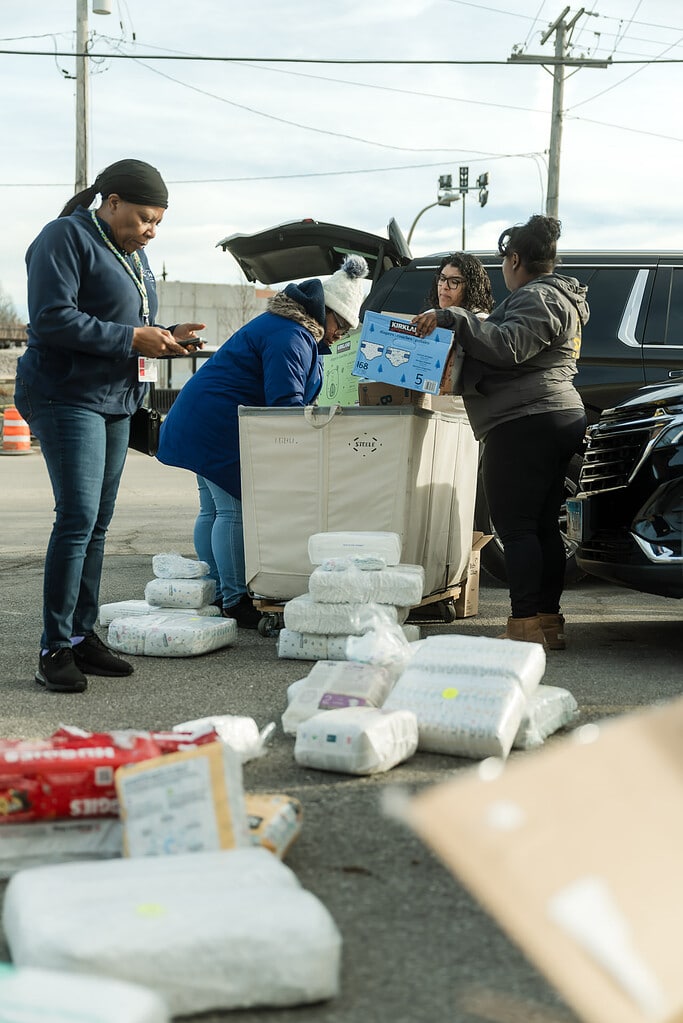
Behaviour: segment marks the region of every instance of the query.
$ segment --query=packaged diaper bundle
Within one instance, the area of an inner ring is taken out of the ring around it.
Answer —
[[[352,637],[345,635],[322,635],[283,628],[278,635],[278,645],[277,650],[279,658],[299,660],[343,660],[347,659],[348,640]],[[412,624],[405,624],[399,627],[408,642],[412,644],[420,639],[420,627]],[[375,634],[367,634],[370,639]]]
[[[318,660],[308,675],[288,688],[288,706],[282,717],[282,727],[286,734],[296,734],[299,724],[323,710],[359,706],[381,707],[389,693],[394,682],[389,672],[382,666],[349,661]]]
[[[407,618],[407,609],[398,609],[390,604],[364,603],[318,603],[308,592],[290,600],[284,605],[283,617],[286,628],[297,632],[327,635],[359,635],[383,625],[394,625]]]
[[[320,564],[331,558],[344,558],[353,557],[358,559],[357,563],[379,568],[385,565],[399,565],[402,546],[401,538],[398,533],[379,531],[330,531],[310,535],[308,543],[308,552],[311,563],[315,565]]]
[[[332,559],[315,568],[309,579],[309,592],[315,601],[327,603],[362,603],[369,602],[409,607],[419,604],[422,599],[425,578],[424,567],[417,565],[399,565],[363,571],[352,559]]]
[[[154,576],[158,578],[173,579],[187,579],[205,577],[209,572],[209,564],[203,561],[184,557],[178,554],[170,553],[161,553],[153,556],[152,565]]]
[[[234,619],[219,617],[205,617],[189,611],[183,614],[167,613],[166,608],[159,608],[160,614],[115,618],[109,625],[107,641],[110,648],[118,652],[134,655],[169,657],[193,656],[206,653],[233,644],[237,635],[237,624]]]
[[[527,702],[525,711],[513,744],[515,749],[530,749],[542,745],[546,738],[574,721],[578,716],[578,704],[573,695],[566,689],[547,685],[539,685]]]
[[[294,752],[295,760],[302,766],[357,775],[365,775],[387,771],[414,754],[418,744],[418,727],[416,717],[412,712],[404,710],[387,711],[370,707],[345,707],[319,713],[302,723],[298,728]]]
[[[155,614],[159,614],[160,608],[141,599],[132,599],[113,602],[104,604],[99,607],[99,624],[105,628],[116,618]],[[220,617],[220,610],[215,604],[209,604],[202,607],[191,609],[193,614],[204,617]],[[164,613],[187,613],[188,608],[164,608]]]
[[[172,1017],[263,1006],[288,1007],[334,998],[339,992],[342,938],[329,912],[313,894],[303,889],[293,872],[270,851],[250,845],[246,848],[35,867],[15,874],[8,884],[3,906],[3,928],[12,959],[16,966],[69,971],[75,986],[84,974],[145,985],[159,995]],[[118,1015],[97,1016],[103,1020],[147,1020],[143,1016],[126,1015],[126,1004],[117,998]],[[162,1023],[158,1013],[148,1023]]]
[[[478,759],[490,756],[506,757],[511,749],[527,706],[528,698],[538,686],[545,668],[545,654],[540,645],[476,637],[441,636],[424,640],[385,702],[384,709],[409,709],[417,716],[419,730],[419,749]]]
[[[207,576],[199,578],[187,579],[180,579],[155,578],[146,584],[144,594],[145,600],[150,604],[159,608],[181,608],[193,610],[212,603],[216,598],[216,585],[214,580]]]

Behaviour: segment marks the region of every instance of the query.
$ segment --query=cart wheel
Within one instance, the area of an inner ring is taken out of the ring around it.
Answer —
[[[438,606],[444,623],[450,624],[455,621],[457,617],[454,602],[453,600],[438,601]]]
[[[283,626],[282,623],[282,615],[278,613],[269,613],[264,614],[259,621],[257,628],[259,634],[265,638],[270,638],[277,634]]]

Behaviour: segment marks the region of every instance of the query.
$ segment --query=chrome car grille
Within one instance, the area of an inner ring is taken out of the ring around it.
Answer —
[[[594,493],[626,487],[633,479],[660,433],[673,421],[674,416],[650,409],[640,415],[634,415],[632,411],[613,411],[603,417],[599,423],[589,429],[589,438],[580,477],[580,489],[586,493]]]

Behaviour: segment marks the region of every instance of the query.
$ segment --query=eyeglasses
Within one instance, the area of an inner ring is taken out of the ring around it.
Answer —
[[[438,283],[446,286],[448,290],[456,290],[460,285],[465,283],[465,279],[461,277],[449,277],[439,274],[437,279]]]
[[[330,311],[337,327],[337,336],[339,340],[345,337],[351,332],[351,328],[349,324],[338,316],[334,310],[330,309]]]

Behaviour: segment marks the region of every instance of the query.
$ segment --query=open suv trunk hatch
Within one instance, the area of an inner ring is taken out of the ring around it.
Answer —
[[[392,219],[387,228],[387,237],[308,219],[286,223],[252,235],[234,234],[223,239],[216,244],[234,257],[248,280],[268,285],[299,279],[326,276],[336,271],[348,253],[363,255],[369,264],[369,280],[374,284],[386,270],[409,263],[412,258],[408,246],[396,221]]]

